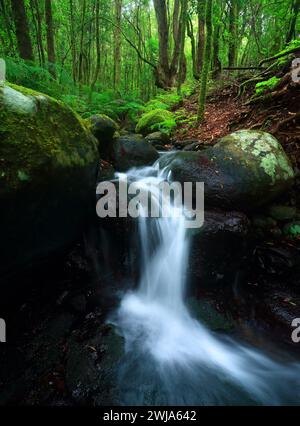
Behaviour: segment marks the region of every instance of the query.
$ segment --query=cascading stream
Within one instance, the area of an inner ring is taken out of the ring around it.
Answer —
[[[139,218],[139,234],[142,249],[140,260],[143,272],[138,289],[125,294],[122,300],[114,322],[125,339],[126,354],[120,370],[120,386],[123,404],[132,405],[147,404],[156,405],[273,404],[300,404],[300,366],[296,363],[277,363],[268,356],[256,350],[210,331],[191,316],[184,302],[185,278],[189,248],[183,215],[173,215],[169,218]],[[129,171],[127,175],[128,180],[136,182],[137,187],[151,189],[152,199],[160,203],[159,195],[152,185],[166,179],[165,173],[156,167]]]

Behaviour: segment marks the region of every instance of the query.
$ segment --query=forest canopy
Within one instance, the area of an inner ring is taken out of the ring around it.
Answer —
[[[62,100],[82,114],[101,112],[114,116],[129,112],[134,115],[142,109],[142,105],[162,90],[184,90],[192,90],[200,79],[200,102],[205,103],[207,81],[218,78],[223,69],[233,73],[241,69],[260,69],[264,60],[289,47],[297,46],[298,40],[300,0],[111,0],[0,0],[0,56],[7,61],[7,79],[12,82],[39,90]],[[204,114],[199,109],[199,119]]]

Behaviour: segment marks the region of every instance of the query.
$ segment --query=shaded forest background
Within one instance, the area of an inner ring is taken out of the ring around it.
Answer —
[[[41,91],[65,102],[84,117],[96,113],[104,113],[116,119],[135,118],[140,112],[155,108],[169,108],[179,100],[182,95],[192,93],[197,85],[201,86],[200,103],[205,104],[207,79],[210,86],[221,78],[229,79],[244,71],[253,74],[263,67],[262,61],[282,51],[300,46],[298,35],[299,23],[300,0],[92,0],[0,0],[0,56],[6,59],[8,81]],[[204,109],[199,112],[203,119]]]

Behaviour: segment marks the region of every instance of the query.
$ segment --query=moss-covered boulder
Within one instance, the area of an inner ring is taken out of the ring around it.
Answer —
[[[116,170],[122,172],[126,171],[131,168],[152,165],[159,157],[158,151],[152,146],[142,137],[138,135],[132,134],[134,135],[123,136],[115,139],[113,147],[113,164]]]
[[[13,85],[8,85],[0,88],[0,229],[1,236],[0,243],[1,258],[0,271],[8,271],[15,267],[28,264],[58,250],[72,242],[82,231],[86,221],[95,208],[95,188],[97,165],[99,160],[96,140],[78,116],[63,104],[45,95]]]
[[[112,150],[113,138],[115,134],[118,129],[116,122],[109,117],[103,114],[96,114],[91,117],[88,121],[89,127],[94,136],[96,137],[99,143],[99,151],[102,158],[109,160],[111,157]]]
[[[230,209],[237,209],[245,211],[261,206],[269,202],[290,188],[294,178],[294,172],[290,162],[279,142],[270,134],[257,131],[242,130],[224,137],[214,146],[202,152],[183,152],[173,153],[161,159],[160,163],[161,167],[165,167],[172,172],[172,180],[182,182],[205,182],[205,200],[208,205]]]
[[[163,109],[156,109],[146,113],[141,116],[137,124],[136,128],[136,132],[144,135],[145,136],[154,132],[158,130],[169,134],[176,125],[175,115],[171,112]]]

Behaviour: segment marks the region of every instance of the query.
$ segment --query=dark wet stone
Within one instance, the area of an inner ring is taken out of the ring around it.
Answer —
[[[205,182],[205,199],[206,205],[231,210],[249,211],[268,203],[291,187],[294,177],[294,173],[289,160],[277,140],[267,133],[250,131],[245,130],[234,133],[222,139],[215,145],[201,152],[176,152],[160,159],[161,167],[166,167],[172,172],[172,180],[182,183],[187,182]]]
[[[117,171],[124,172],[131,168],[136,167],[140,167],[148,165],[152,165],[159,157],[157,150],[146,141],[142,136],[133,134],[128,136],[123,136],[114,140],[113,151],[113,164]]]

